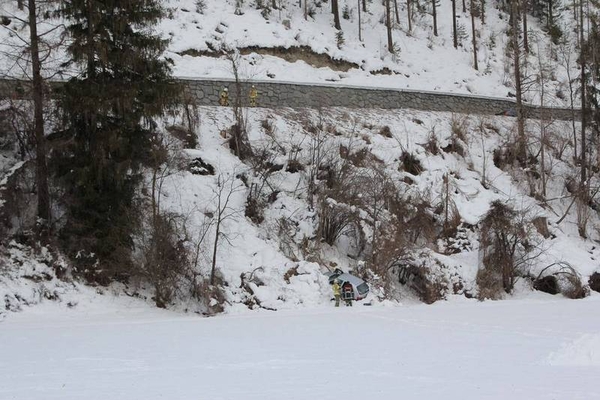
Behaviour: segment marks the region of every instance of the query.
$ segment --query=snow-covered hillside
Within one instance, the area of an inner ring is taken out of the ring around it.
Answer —
[[[542,127],[538,121],[528,121],[530,154],[544,154],[545,166],[533,162],[524,169],[512,167],[497,150],[515,142],[514,118],[454,115],[403,110],[360,110],[340,109],[304,110],[251,108],[243,110],[254,157],[243,162],[232,153],[227,142],[234,119],[231,108],[202,107],[194,111],[200,122],[197,128],[198,146],[183,151],[187,162],[197,166],[168,175],[161,184],[161,206],[185,220],[185,242],[195,253],[194,268],[199,277],[209,277],[214,258],[224,297],[215,296],[203,304],[173,304],[169,306],[199,312],[223,301],[229,312],[250,308],[283,309],[327,304],[332,293],[323,273],[337,267],[368,277],[372,286],[371,303],[416,295],[398,283],[397,271],[392,285],[382,272],[363,269],[374,228],[365,223],[369,211],[324,195],[323,200],[329,207],[348,207],[361,221],[354,232],[343,231],[326,245],[315,238],[319,220],[310,186],[325,185],[323,176],[344,162],[364,181],[369,173],[383,174],[408,208],[420,207],[423,223],[437,223],[450,212],[457,223],[454,237],[429,242],[411,253],[411,261],[430,270],[438,290],[433,300],[457,294],[477,296],[476,275],[481,266],[479,223],[495,199],[516,209],[524,220],[540,219],[544,226],[531,233],[536,255],[524,268],[523,274],[535,279],[548,265],[571,266],[584,283],[598,269],[596,240],[599,223],[596,212],[577,213],[567,189],[575,178],[572,124],[556,121]],[[487,5],[485,26],[477,19],[480,70],[473,69],[468,13],[458,12],[465,34],[457,50],[452,47],[450,1],[438,5],[439,37],[433,36],[428,12],[415,12],[411,32],[406,25],[406,4],[399,2],[401,18],[393,33],[398,52],[392,56],[385,47],[384,9],[380,1],[371,2],[362,18],[363,43],[358,39],[357,2],[342,2],[343,44],[333,26],[328,2],[317,2],[307,21],[294,1],[277,2],[283,6],[264,16],[254,2],[227,0],[169,0],[169,15],[157,28],[171,42],[164,56],[172,61],[175,77],[232,77],[232,58],[242,80],[321,82],[467,93],[505,97],[513,91],[511,59],[507,52],[507,14],[495,3]],[[532,17],[530,21],[530,52],[522,74],[528,77],[525,98],[530,102],[540,101],[537,83],[545,81],[545,104],[567,105],[568,78],[576,76],[574,57],[569,46],[548,51],[549,40]],[[2,48],[8,52],[20,37],[27,37],[26,27],[9,18],[18,35],[0,29]],[[6,275],[19,280],[24,274],[12,260],[15,251],[30,251],[5,243]],[[3,75],[20,77],[23,72],[10,56],[0,58]],[[219,236],[214,233],[219,196],[228,200]],[[135,282],[129,294],[151,298],[151,288],[143,282]],[[256,193],[261,203],[260,215],[248,215],[248,197]],[[7,156],[1,168],[9,173],[20,166],[16,158]],[[20,289],[11,285],[0,286],[0,294],[14,298]],[[18,14],[14,2],[2,4],[2,15]],[[46,65],[45,74],[55,76],[58,63]],[[530,290],[531,282],[523,278],[516,289]],[[582,218],[586,221],[588,239],[580,238]],[[64,47],[53,54],[58,61],[64,60]],[[315,145],[319,145],[320,164],[315,163]],[[182,122],[172,120],[160,122],[164,127]],[[221,239],[213,258],[215,236]],[[208,169],[209,174],[199,174],[198,165]],[[35,296],[38,287],[23,289]],[[408,171],[406,161],[419,167]],[[546,202],[539,197],[543,184]],[[78,73],[69,69],[62,76]],[[229,59],[221,51],[233,52]]]
[[[413,263],[425,265],[441,286],[434,299],[451,298],[453,294],[477,297],[476,275],[481,266],[478,224],[495,199],[522,211],[524,219],[547,218],[549,235],[532,232],[537,256],[524,266],[522,273],[535,278],[547,266],[557,263],[574,267],[584,283],[598,268],[598,249],[594,241],[581,239],[578,234],[577,213],[568,209],[571,201],[564,184],[573,171],[568,148],[561,155],[559,147],[547,150],[547,203],[541,202],[528,195],[532,184],[538,191],[542,183],[517,169],[500,170],[495,164],[494,151],[514,137],[515,119],[508,117],[483,117],[399,110],[353,110],[341,109],[305,110],[249,108],[245,111],[250,141],[255,153],[262,155],[262,168],[253,161],[242,163],[229,149],[227,133],[235,118],[230,108],[203,107],[198,110],[199,120],[197,149],[183,150],[187,165],[196,165],[200,162],[208,167],[200,170],[196,167],[167,175],[162,185],[160,200],[163,208],[184,217],[189,246],[197,250],[196,272],[205,278],[210,275],[219,193],[223,199],[231,194],[221,227],[222,238],[217,249],[216,271],[223,281],[223,299],[208,299],[209,305],[225,300],[225,309],[231,312],[262,308],[276,310],[329,304],[332,292],[323,273],[336,267],[364,274],[361,262],[357,261],[356,231],[346,230],[331,246],[317,241],[318,211],[309,205],[308,191],[312,152],[317,137],[324,154],[323,164],[332,165],[350,161],[355,172],[369,171],[370,161],[389,177],[404,199],[430,205],[433,219],[443,219],[443,211],[437,217],[432,210],[443,208],[445,192],[449,189],[450,212],[461,221],[456,236],[412,249]],[[370,276],[371,292],[366,302],[376,303],[390,299],[417,299],[411,287],[386,284],[384,277]],[[57,284],[55,280],[42,286],[0,285],[0,294],[12,300],[24,298],[33,304],[44,299],[43,289]],[[14,254],[28,251],[12,244],[7,251],[9,277],[28,283],[29,269],[18,268]],[[248,195],[259,187],[264,217],[258,222],[246,216]],[[570,130],[569,122],[555,122],[547,129],[558,144]],[[152,292],[143,282],[132,287],[114,289],[150,299]],[[406,171],[402,158],[405,153],[412,154],[421,166],[419,174]],[[206,312],[202,305],[187,301],[170,305],[181,310]],[[589,217],[588,230],[593,240],[600,224],[593,212]],[[517,283],[517,292],[530,292],[531,284],[526,278]],[[539,128],[534,120],[527,126],[533,133]],[[55,276],[50,268],[51,262],[46,262],[51,279]],[[568,217],[556,224],[565,211]],[[368,236],[370,227],[362,226]],[[545,273],[557,272],[558,266]],[[321,177],[317,184],[324,185]]]
[[[368,1],[368,12],[361,14],[362,42],[358,37],[358,1],[340,0],[343,43],[339,41],[338,32],[333,26],[330,2],[319,0],[311,3],[311,14],[307,19],[296,1],[289,0],[277,1],[279,8],[265,14],[256,1],[222,0],[169,0],[164,3],[169,9],[168,16],[156,27],[162,36],[171,41],[164,56],[172,61],[174,76],[202,78],[206,77],[233,78],[231,63],[223,55],[223,51],[238,51],[242,55],[238,65],[240,77],[245,80],[287,81],[411,89],[505,97],[514,92],[512,57],[508,47],[508,15],[497,1],[486,4],[484,25],[479,18],[475,18],[479,70],[474,70],[473,61],[470,13],[457,4],[459,43],[457,50],[453,46],[451,1],[440,2],[437,8],[438,36],[434,36],[430,2],[413,6],[411,31],[408,27],[406,2],[398,1],[399,23],[393,18],[393,38],[397,53],[391,54],[387,49],[384,16],[385,10],[381,1]],[[539,70],[544,71],[546,105],[568,105],[569,80],[578,75],[573,49],[569,43],[575,41],[568,22],[572,12],[567,8],[562,14],[554,17],[564,33],[566,44],[550,49],[550,39],[542,30],[538,19],[530,15],[528,23],[530,52],[522,66],[528,87],[524,94],[525,101],[539,103]],[[28,33],[27,26],[18,21],[25,13],[16,9],[16,2],[3,2],[0,6],[0,15],[17,17],[4,29],[0,29],[0,50],[4,55],[0,60],[0,76],[22,77],[28,69],[20,52],[26,48]],[[54,78],[65,78],[77,73],[75,66],[60,66],[67,58],[60,37],[62,20],[42,22],[39,31],[52,31],[45,41],[62,44],[45,59],[44,73]]]
[[[569,205],[571,199],[565,196],[565,179],[572,169],[567,152],[559,159],[554,149],[547,156],[548,169],[547,198],[555,199],[545,204],[527,195],[531,184],[539,188],[540,181],[528,179],[526,174],[515,171],[513,176],[494,165],[494,151],[513,137],[515,119],[505,117],[484,117],[408,111],[326,109],[321,111],[284,109],[276,110],[253,108],[247,110],[247,124],[252,147],[274,168],[269,173],[241,161],[232,154],[224,134],[234,121],[231,109],[207,107],[199,109],[200,119],[198,150],[185,150],[188,157],[208,164],[214,168],[213,174],[199,175],[189,172],[181,172],[169,178],[163,191],[165,207],[186,215],[194,237],[199,237],[206,227],[206,214],[213,215],[218,212],[217,200],[220,186],[232,194],[229,206],[231,216],[223,223],[223,231],[229,239],[219,246],[217,268],[229,285],[225,288],[229,302],[245,308],[250,297],[263,307],[277,309],[318,304],[329,301],[330,289],[321,273],[335,266],[361,272],[361,263],[356,261],[356,243],[352,231],[340,236],[333,246],[315,243],[319,215],[309,204],[307,171],[293,169],[298,165],[309,169],[316,134],[330,166],[344,161],[344,150],[353,155],[359,154],[381,166],[405,199],[420,199],[435,208],[444,203],[444,177],[449,176],[450,200],[461,223],[460,237],[421,249],[420,259],[446,282],[442,298],[453,293],[453,286],[460,284],[459,294],[476,295],[476,275],[481,263],[477,225],[495,199],[521,210],[528,220],[540,217],[548,219],[550,235],[546,238],[535,232],[539,254],[526,266],[527,274],[535,277],[547,266],[554,263],[566,263],[575,267],[585,281],[598,267],[596,245],[581,239],[578,234],[575,214],[571,212],[560,225],[556,224]],[[257,222],[244,215],[249,194],[261,186],[264,197],[271,198],[264,206],[264,220]],[[413,153],[423,170],[417,175],[405,170],[400,159],[405,152]],[[374,280],[371,301],[394,297]],[[554,122],[549,131],[559,136],[570,129],[568,122]],[[209,251],[203,262],[202,273],[207,276],[211,267]],[[598,217],[590,216],[589,232],[596,232]],[[465,132],[463,139],[453,139],[457,125]],[[358,159],[354,159],[356,171],[369,169]],[[460,143],[465,152],[451,149],[450,143]],[[321,133],[310,132],[313,124],[321,124]],[[448,251],[448,247],[459,242],[460,252]],[[528,128],[535,132],[537,122],[531,121]],[[387,137],[381,134],[386,126],[391,131]],[[523,289],[530,290],[530,284],[522,281]],[[249,277],[251,288],[250,293],[245,286]],[[213,240],[208,240],[203,245],[212,246]]]
[[[486,5],[485,26],[478,17],[476,22],[479,72],[473,68],[470,13],[462,13],[462,7],[458,5],[458,27],[464,33],[458,49],[454,49],[452,39],[452,14],[450,1],[439,2],[438,10],[438,37],[434,36],[430,2],[423,4],[424,11],[413,12],[412,31],[408,29],[406,2],[398,2],[401,23],[394,22],[393,38],[398,51],[396,55],[390,54],[386,47],[386,29],[383,23],[385,10],[381,1],[369,2],[368,11],[361,16],[363,42],[358,40],[358,1],[340,1],[340,9],[346,10],[348,19],[341,18],[344,43],[338,46],[329,2],[317,1],[313,16],[305,20],[302,9],[293,1],[282,1],[284,8],[272,11],[265,19],[253,1],[243,2],[240,8],[237,0],[204,0],[205,10],[198,14],[195,0],[170,0],[169,5],[173,10],[170,18],[163,21],[159,29],[172,40],[166,55],[175,62],[174,75],[193,77],[232,77],[231,66],[224,57],[217,58],[219,49],[240,49],[245,55],[240,69],[243,79],[278,80],[304,82],[335,82],[342,84],[415,89],[506,97],[509,92],[514,92],[512,81],[511,55],[506,55],[508,14],[499,10],[499,3],[493,2]],[[541,31],[536,18],[530,17],[529,25],[531,45],[530,63],[523,75],[535,75],[540,62],[551,67],[552,74],[547,72],[546,104],[561,103],[555,97],[558,90],[567,91],[568,81],[565,66],[556,51],[552,60],[548,52],[549,38]],[[351,62],[356,66],[346,71],[320,63],[309,53],[298,56],[293,49],[307,46],[314,53],[328,55],[331,59]],[[537,89],[533,89],[525,97],[530,101],[538,101]],[[270,55],[255,48],[279,48]],[[286,62],[285,57],[298,58],[296,62]],[[571,59],[571,68],[576,67]],[[381,74],[384,70],[391,74]]]

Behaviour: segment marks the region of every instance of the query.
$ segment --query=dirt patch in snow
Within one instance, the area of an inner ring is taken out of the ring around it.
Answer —
[[[303,61],[315,68],[327,67],[335,71],[339,71],[346,72],[351,69],[360,67],[358,64],[343,60],[334,59],[327,54],[314,52],[309,46],[295,46],[287,48],[283,47],[269,47],[248,46],[250,47],[237,48],[242,55],[248,55],[253,53],[278,57],[288,62],[293,63],[297,61]],[[210,50],[205,51],[193,49],[189,49],[179,53],[181,56],[187,55],[195,57],[211,57],[218,58],[222,56],[221,53]]]

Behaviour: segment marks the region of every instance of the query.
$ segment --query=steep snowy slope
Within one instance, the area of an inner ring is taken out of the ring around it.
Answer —
[[[416,89],[506,97],[509,91],[514,93],[511,82],[512,71],[510,57],[506,55],[508,38],[506,34],[508,17],[506,12],[500,10],[497,2],[486,4],[485,24],[476,18],[479,71],[473,69],[473,62],[470,15],[458,5],[458,25],[461,32],[459,49],[454,49],[452,39],[452,13],[450,0],[438,4],[438,37],[434,36],[430,2],[421,5],[422,11],[413,11],[412,31],[408,29],[406,2],[398,1],[400,23],[394,22],[393,36],[397,52],[394,56],[387,51],[386,27],[383,23],[385,10],[381,1],[368,2],[368,12],[361,15],[363,41],[358,40],[358,1],[340,1],[340,7],[349,19],[341,19],[344,42],[339,47],[329,2],[316,1],[313,15],[306,20],[296,1],[282,1],[284,8],[271,11],[267,18],[263,17],[253,1],[241,2],[241,7],[236,7],[237,0],[202,0],[205,7],[202,14],[198,13],[195,0],[171,0],[172,17],[163,21],[159,28],[172,39],[167,56],[175,62],[174,73],[179,76],[200,77],[232,77],[231,64],[223,58],[213,58],[222,49],[239,49],[244,55],[240,66],[241,78],[310,82],[335,82],[342,84]],[[541,31],[535,18],[529,16],[531,54],[524,75],[534,75],[540,62],[552,65],[552,78],[547,71],[547,102],[556,102],[555,96],[558,89],[565,90],[567,85],[565,70],[558,58],[551,60],[547,47],[550,40]],[[349,62],[354,65],[337,65],[323,58]],[[536,89],[525,96],[536,102]],[[309,49],[314,53],[294,51],[301,47]],[[271,53],[263,48],[276,48]],[[241,15],[235,13],[236,9],[241,10]]]
[[[513,176],[494,165],[494,150],[513,137],[515,119],[503,117],[490,118],[409,111],[325,109],[321,110],[247,109],[247,121],[252,147],[274,168],[267,174],[244,163],[233,155],[224,136],[233,122],[231,109],[206,107],[199,110],[201,121],[198,150],[186,150],[187,156],[213,166],[214,174],[201,175],[185,172],[170,177],[165,184],[163,205],[186,216],[195,237],[199,237],[206,227],[206,216],[218,213],[218,194],[232,194],[223,228],[228,240],[220,240],[217,268],[229,285],[226,289],[229,303],[247,304],[250,297],[262,307],[277,309],[316,304],[329,300],[330,290],[321,273],[334,266],[359,271],[361,266],[356,260],[356,238],[346,231],[332,246],[315,243],[318,215],[314,208],[309,206],[309,172],[294,167],[310,168],[312,146],[317,135],[330,164],[343,161],[344,148],[351,153],[371,157],[382,166],[405,199],[420,199],[435,208],[443,205],[445,176],[449,176],[450,200],[462,225],[461,252],[446,251],[453,244],[441,242],[423,249],[420,259],[446,283],[441,298],[453,293],[476,295],[475,279],[480,263],[477,225],[494,200],[499,200],[523,212],[523,219],[547,218],[551,235],[546,238],[537,233],[532,234],[539,251],[525,269],[534,278],[551,263],[567,263],[575,267],[585,280],[598,268],[596,247],[593,242],[585,242],[577,235],[576,216],[572,211],[560,225],[556,224],[571,202],[565,191],[565,179],[572,170],[567,149],[560,159],[555,148],[547,156],[547,198],[554,199],[545,204],[527,195],[531,184],[539,188],[540,180],[531,180],[517,170]],[[247,216],[247,198],[258,187],[264,188],[264,220],[254,222]],[[423,170],[417,175],[404,171],[401,159],[405,152],[415,155]],[[213,239],[203,242],[205,258],[199,264],[204,275],[210,273]],[[558,137],[569,131],[569,122],[554,122],[548,130]],[[374,279],[370,300],[380,300],[389,295]],[[589,232],[595,232],[599,220],[591,215]],[[457,142],[453,142],[457,124],[465,135]],[[460,143],[465,152],[451,149],[451,143]],[[534,120],[527,127],[534,133],[538,128]],[[320,123],[323,130],[317,133],[310,128]],[[432,153],[430,144],[433,140],[439,150]],[[389,128],[390,136],[380,134],[385,127]],[[252,282],[250,293],[245,287],[249,278]],[[529,284],[522,282],[527,291]]]
[[[549,220],[549,234],[533,233],[539,253],[525,271],[535,277],[548,265],[565,262],[574,267],[585,281],[597,268],[598,251],[594,241],[599,225],[595,212],[585,216],[576,214],[564,185],[574,177],[571,124],[556,121],[547,127],[546,147],[547,203],[528,195],[540,190],[539,165],[530,165],[524,171],[494,164],[499,146],[514,141],[515,119],[407,111],[325,109],[321,110],[244,109],[251,144],[257,157],[243,163],[230,152],[227,135],[234,121],[230,108],[199,108],[198,148],[184,150],[190,162],[208,163],[215,172],[203,176],[186,170],[165,178],[162,205],[185,218],[191,246],[199,251],[194,265],[199,276],[209,277],[212,267],[218,197],[229,198],[216,251],[215,268],[223,282],[226,308],[231,311],[250,308],[282,309],[328,303],[331,293],[323,272],[336,267],[362,272],[356,236],[341,235],[332,243],[315,245],[318,216],[307,190],[324,171],[308,171],[313,164],[315,139],[332,164],[361,154],[385,172],[402,196],[438,208],[448,196],[460,223],[460,238],[423,247],[418,258],[442,284],[441,299],[452,294],[477,295],[475,280],[480,263],[478,222],[495,199],[515,207],[530,219],[540,217]],[[396,55],[387,52],[382,2],[369,2],[369,12],[362,16],[363,43],[358,38],[357,3],[340,1],[349,18],[342,19],[343,44],[333,26],[328,2],[319,3],[306,21],[295,1],[279,2],[285,6],[264,16],[253,2],[228,0],[169,0],[170,15],[157,27],[171,42],[165,56],[171,60],[176,77],[233,77],[233,62],[243,80],[277,80],[418,89],[505,97],[513,91],[511,62],[507,52],[507,15],[493,4],[487,5],[485,26],[477,19],[480,70],[473,70],[468,13],[459,12],[463,35],[458,50],[452,47],[450,1],[439,4],[439,37],[432,36],[431,15],[416,11],[411,32],[406,25],[406,4],[399,3],[401,21],[395,28]],[[532,17],[530,21],[530,54],[523,73],[530,79],[526,99],[533,103],[539,100],[540,64],[545,71],[545,104],[564,104],[568,74],[576,76],[570,47],[547,52],[548,40]],[[403,288],[387,286],[376,273],[371,277],[371,302],[413,294]],[[266,203],[259,222],[247,215],[247,198],[258,188]],[[22,76],[23,71],[12,57],[0,57],[2,76]],[[529,120],[531,154],[540,154],[539,122]],[[1,29],[1,51],[11,51],[19,37]],[[578,237],[577,221],[588,217],[589,240]],[[418,172],[407,172],[402,159],[408,153],[420,166]],[[57,63],[46,66],[47,76],[53,75],[66,54],[60,49],[55,53]],[[2,2],[2,14],[18,13],[13,2]],[[9,262],[9,276],[20,278],[25,273]],[[13,296],[20,290],[5,285],[0,294]],[[26,27],[13,24],[9,26],[26,36]],[[63,78],[78,72],[73,69],[61,71]],[[189,309],[203,313],[203,306],[192,304]],[[360,159],[354,160],[357,171],[365,167]],[[361,234],[369,236],[371,228],[363,225]],[[440,215],[427,210],[428,216],[439,221]],[[151,297],[150,289],[138,295]],[[524,290],[530,283],[522,280]],[[214,297],[209,304],[221,301]]]
[[[440,2],[437,8],[438,36],[434,36],[430,2],[419,4],[413,2],[412,23],[409,31],[406,2],[398,1],[398,22],[393,18],[395,55],[388,51],[384,15],[385,11],[381,1],[368,2],[368,12],[361,14],[361,42],[358,37],[358,1],[340,0],[342,39],[334,28],[330,2],[319,0],[310,3],[310,16],[305,20],[303,11],[295,0],[276,1],[281,6],[265,14],[256,3],[270,3],[245,0],[169,0],[165,2],[170,12],[156,29],[171,41],[165,56],[173,61],[174,75],[185,77],[233,77],[231,62],[223,56],[223,51],[239,51],[238,69],[241,79],[310,82],[335,82],[340,84],[426,90],[505,97],[514,92],[512,78],[513,72],[507,33],[508,15],[496,1],[485,5],[484,25],[479,17],[475,19],[479,71],[473,68],[471,21],[469,10],[463,13],[461,4],[457,5],[459,44],[457,50],[453,47],[451,1]],[[539,103],[539,71],[544,70],[546,104],[566,105],[569,79],[577,76],[575,57],[569,41],[572,35],[568,23],[572,11],[567,10],[555,18],[562,28],[567,44],[550,50],[550,39],[541,29],[538,19],[530,16],[528,23],[530,52],[521,68],[529,88],[524,95],[527,101]],[[0,6],[0,15],[16,16],[5,29],[0,29],[0,76],[22,77],[28,69],[21,54],[26,48],[27,26],[18,21],[26,16],[16,8],[16,2],[3,2]],[[55,78],[67,77],[77,73],[75,66],[66,68],[59,65],[67,59],[62,43],[46,61],[44,73]],[[45,38],[49,43],[60,42],[61,21],[42,22],[40,32],[54,30]]]

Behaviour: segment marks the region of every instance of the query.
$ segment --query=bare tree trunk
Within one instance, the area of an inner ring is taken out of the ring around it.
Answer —
[[[46,141],[44,131],[44,126],[43,109],[44,105],[43,80],[41,73],[41,63],[39,55],[39,39],[37,29],[37,15],[36,0],[28,0],[29,14],[30,48],[32,63],[32,79],[34,111],[34,128],[36,144],[36,165],[37,205],[37,213],[38,217],[46,226],[49,224],[51,215],[49,190],[48,185],[48,172],[46,158]]]
[[[157,184],[158,166],[154,165],[152,177],[151,192],[151,199],[152,215],[153,227],[156,227],[156,223],[157,219],[158,209],[156,197],[156,188]]]
[[[396,19],[396,23],[399,24],[400,24],[400,18],[399,14],[398,1],[396,0],[394,0],[395,15]]]
[[[576,115],[574,107],[574,93],[573,80],[571,77],[570,68],[571,64],[570,59],[571,54],[569,49],[562,48],[561,52],[562,52],[565,64],[565,68],[568,80],[570,101],[570,106],[572,118],[571,121],[572,125],[573,143],[573,158],[577,161],[578,145],[577,141],[576,124]]]
[[[339,0],[332,0],[332,12],[334,16],[334,25],[337,30],[341,30],[341,26],[339,12]]]
[[[519,144],[518,147],[518,156],[524,164],[527,156],[526,139],[524,129],[524,120],[522,100],[522,90],[520,68],[520,52],[518,36],[518,13],[517,0],[511,0],[512,4],[511,8],[512,20],[512,40],[514,60],[514,73],[515,83],[517,115],[518,139]]]
[[[433,24],[434,36],[438,37],[437,22],[437,8],[436,1],[438,0],[432,0],[432,8]]]
[[[357,9],[358,13],[358,31],[359,41],[363,42],[362,36],[361,17],[361,2],[362,1],[358,0],[358,5]]]
[[[462,12],[465,13],[466,13],[466,0],[462,0]]]
[[[457,28],[456,11],[456,0],[452,0],[452,7],[453,27],[453,42],[454,48],[458,48]]]
[[[446,235],[448,232],[449,210],[449,178],[448,173],[446,173],[443,178],[444,182],[444,190],[445,194],[444,205],[445,210],[444,211],[444,231]]]
[[[542,187],[542,196],[545,201],[547,194],[547,180],[545,164],[545,154],[546,132],[545,112],[544,108],[545,94],[545,74],[541,56],[541,50],[538,42],[537,52],[539,73],[540,89],[540,139],[540,172]]]
[[[577,5],[578,4],[575,0],[573,8],[573,14],[575,26],[575,32],[579,32],[580,30],[579,8]],[[579,47],[580,45],[580,35],[576,34],[575,36],[576,40],[576,46]],[[578,0],[580,2],[584,0]]]
[[[545,150],[546,132],[545,121],[541,116],[540,120],[541,128],[540,136],[541,142],[541,149],[540,147],[541,152],[540,171],[542,186],[542,195],[543,199],[546,199],[547,193],[547,178],[545,168]],[[544,114],[543,108],[543,103],[540,112]]]
[[[385,0],[386,12],[386,18],[387,34],[388,50],[390,53],[394,53],[393,42],[392,34],[391,17],[391,13],[390,0]]]
[[[472,28],[472,38],[473,48],[474,66],[474,70],[478,70],[477,48],[476,32],[475,25],[474,6],[473,1],[474,3],[474,0],[470,0],[470,9]]]
[[[482,129],[480,129],[481,138],[482,158],[482,186],[487,189],[488,189],[486,174],[487,166],[487,160],[485,142],[485,131],[483,127],[483,124],[479,124],[481,125]]]
[[[362,4],[363,12],[367,13],[365,12],[369,11],[367,9],[367,0],[362,0]]]
[[[24,7],[23,0],[17,0],[17,5],[19,10],[23,10]]]
[[[87,5],[87,9],[88,15],[86,16],[86,20],[88,24],[87,35],[88,44],[94,43],[94,32],[95,28],[94,23],[97,19],[94,14],[93,6],[92,1],[88,0]],[[87,67],[88,79],[93,79],[95,76],[95,65],[94,46],[88,45],[87,48]],[[92,128],[95,124],[91,124]]]
[[[244,113],[244,109],[242,101],[243,96],[242,89],[242,83],[239,74],[239,53],[231,52],[226,55],[230,62],[235,81],[235,97],[233,100],[233,111],[236,124],[233,128],[232,137],[235,143],[235,154],[242,160],[252,156],[253,151],[248,137],[247,126],[247,119]]]
[[[214,285],[215,279],[216,267],[217,253],[218,243],[220,232],[221,216],[219,211],[219,214],[217,218],[215,238],[213,248],[213,252],[211,269],[210,280],[210,285]],[[220,203],[219,201],[219,205],[220,207]]]
[[[584,48],[584,27],[583,4],[583,0],[579,0],[579,22],[580,54],[581,76],[581,152],[580,156],[581,158],[581,194],[584,198],[586,194],[585,192],[587,177],[587,157],[586,130],[586,115],[587,111],[586,109],[587,105],[586,100],[586,56]]]
[[[211,268],[210,281],[210,285],[214,285],[215,280],[216,266],[218,244],[220,236],[220,227],[223,220],[223,214],[227,205],[226,203],[224,208],[222,204],[223,199],[222,197],[224,189],[226,182],[221,181],[221,176],[219,176],[217,183],[218,187],[217,202],[216,218],[215,237],[213,247],[212,261]]]
[[[521,0],[522,2],[522,11],[523,31],[524,51],[527,55],[529,52],[528,31],[527,20],[528,0]]]
[[[214,286],[216,273],[217,251],[219,242],[221,237],[225,237],[227,241],[226,232],[221,231],[222,223],[229,219],[234,217],[235,213],[229,205],[232,196],[237,190],[235,182],[236,178],[236,174],[234,173],[226,177],[219,175],[217,179],[217,188],[215,192],[216,196],[214,200],[216,203],[216,209],[214,218],[215,224],[215,237],[213,247],[212,261],[210,277],[210,284]]]
[[[481,0],[480,4],[481,8],[480,13],[481,21],[482,25],[485,25],[485,0]]]
[[[412,30],[412,0],[407,0],[407,8],[408,26],[409,32],[413,31]]]

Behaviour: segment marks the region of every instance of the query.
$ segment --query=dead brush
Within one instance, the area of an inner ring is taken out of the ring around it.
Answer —
[[[587,297],[589,295],[590,288],[584,284],[580,274],[569,264],[565,262],[557,262],[549,265],[541,270],[534,282],[541,282],[543,278],[542,277],[546,271],[552,268],[557,268],[553,274],[545,276],[545,278],[554,277],[560,292],[566,297],[572,299],[579,299]]]
[[[298,269],[298,265],[287,270],[283,277],[284,281],[288,284],[290,284],[290,279],[295,276],[298,276],[299,274]]]
[[[440,149],[438,140],[437,136],[433,130],[429,133],[429,135],[427,141],[423,146],[424,147],[426,151],[433,155],[437,155],[440,153]]]
[[[386,125],[381,128],[378,133],[382,136],[388,138],[393,138],[393,135],[389,126]]]
[[[368,167],[376,164],[383,165],[383,161],[372,153],[368,148],[362,148],[352,153],[350,149],[344,145],[340,145],[339,153],[341,158],[350,161],[351,164],[357,168]]]
[[[261,121],[261,127],[265,132],[268,136],[273,136],[275,132],[275,128],[273,123],[269,118],[265,118],[265,119]]]
[[[505,293],[502,282],[502,276],[496,271],[495,271],[486,268],[478,270],[476,277],[476,281],[478,288],[478,299],[482,301],[487,299],[494,300],[498,300],[502,298]]]
[[[468,137],[469,121],[468,117],[463,116],[459,116],[455,114],[453,114],[450,121],[451,127],[451,136],[458,139],[462,140],[464,143],[468,143]]]
[[[420,300],[427,304],[432,304],[437,301],[445,299],[450,287],[448,280],[427,266],[433,265],[437,268],[445,267],[436,260],[432,260],[425,252],[414,256],[411,256],[393,266],[399,283],[407,287],[418,296]]]
[[[424,169],[421,164],[419,159],[413,154],[408,152],[409,151],[404,151],[400,157],[401,165],[402,170],[409,173],[413,175],[419,175]]]

